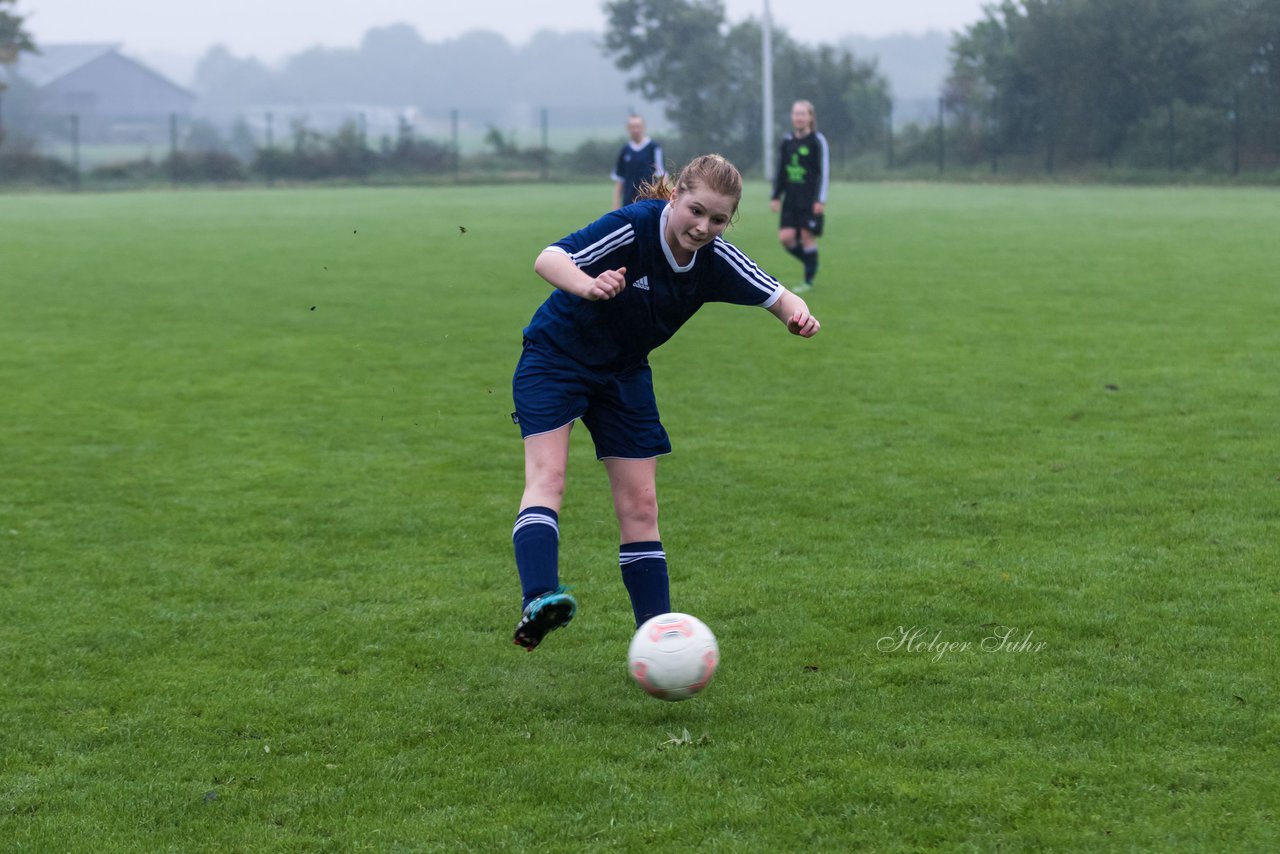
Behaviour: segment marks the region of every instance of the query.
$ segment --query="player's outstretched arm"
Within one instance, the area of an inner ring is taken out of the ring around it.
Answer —
[[[816,334],[821,328],[819,321],[811,314],[807,305],[801,297],[784,288],[782,296],[768,309],[786,325],[789,332],[802,337],[809,338]]]
[[[611,299],[626,287],[625,267],[614,270],[607,270],[594,278],[580,270],[567,253],[551,247],[541,252],[535,261],[534,271],[555,287],[582,298],[594,301]]]

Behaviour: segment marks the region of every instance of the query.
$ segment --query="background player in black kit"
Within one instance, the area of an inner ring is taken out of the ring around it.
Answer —
[[[796,294],[811,290],[818,267],[817,237],[822,234],[829,179],[829,150],[825,137],[816,130],[816,118],[812,102],[798,99],[793,105],[791,115],[793,133],[787,135],[781,143],[778,167],[775,175],[771,206],[774,213],[781,212],[779,239],[784,248],[804,264],[804,283],[792,289]]]

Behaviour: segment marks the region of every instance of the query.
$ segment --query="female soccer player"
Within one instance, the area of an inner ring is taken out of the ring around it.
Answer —
[[[647,357],[708,301],[765,307],[799,337],[811,338],[821,327],[802,299],[786,289],[721,236],[736,215],[742,192],[742,176],[728,160],[714,153],[691,161],[672,184],[666,177],[647,187],[648,199],[612,212],[543,250],[533,269],[555,288],[524,330],[524,347],[513,379],[514,415],[525,442],[525,487],[512,537],[523,594],[523,612],[513,642],[532,651],[548,632],[569,623],[576,611],[576,601],[558,581],[559,512],[564,488],[570,433],[574,420],[582,418],[608,475],[620,533],[619,562],[637,626],[652,616],[670,611],[668,571],[657,523],[656,458],[671,451],[668,435],[660,422]]]
[[[666,174],[661,146],[647,135],[645,121],[641,116],[632,113],[627,122],[628,142],[622,146],[611,176],[614,181],[613,209],[620,208],[636,201],[641,187]]]
[[[784,248],[802,262],[804,269],[804,284],[794,288],[798,294],[811,290],[818,267],[817,237],[822,235],[829,179],[829,151],[826,139],[816,128],[816,117],[812,102],[798,99],[793,105],[791,113],[793,132],[785,136],[780,146],[779,162],[776,170],[771,205],[773,212],[781,212],[779,239]]]

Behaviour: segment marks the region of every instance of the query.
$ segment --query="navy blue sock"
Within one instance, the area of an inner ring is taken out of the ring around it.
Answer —
[[[787,247],[788,253],[802,262],[804,262],[805,258],[803,245],[799,242],[798,242]]]
[[[815,247],[805,250],[802,257],[804,264],[805,274],[805,282],[811,284],[818,269],[818,249],[815,245]]]
[[[660,541],[644,541],[619,545],[619,561],[624,584],[629,594],[637,627],[653,616],[670,612],[669,578],[666,557]]]
[[[524,606],[541,594],[554,590],[559,586],[558,575],[558,553],[559,539],[558,514],[549,508],[533,506],[525,509],[518,514],[513,531],[513,541],[518,572],[522,588]]]

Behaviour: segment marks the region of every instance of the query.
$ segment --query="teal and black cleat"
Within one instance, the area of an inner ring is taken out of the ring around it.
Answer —
[[[567,625],[575,615],[577,606],[574,597],[568,593],[568,587],[561,586],[554,590],[537,597],[525,607],[522,617],[515,630],[513,642],[528,651],[534,650],[549,632]]]

